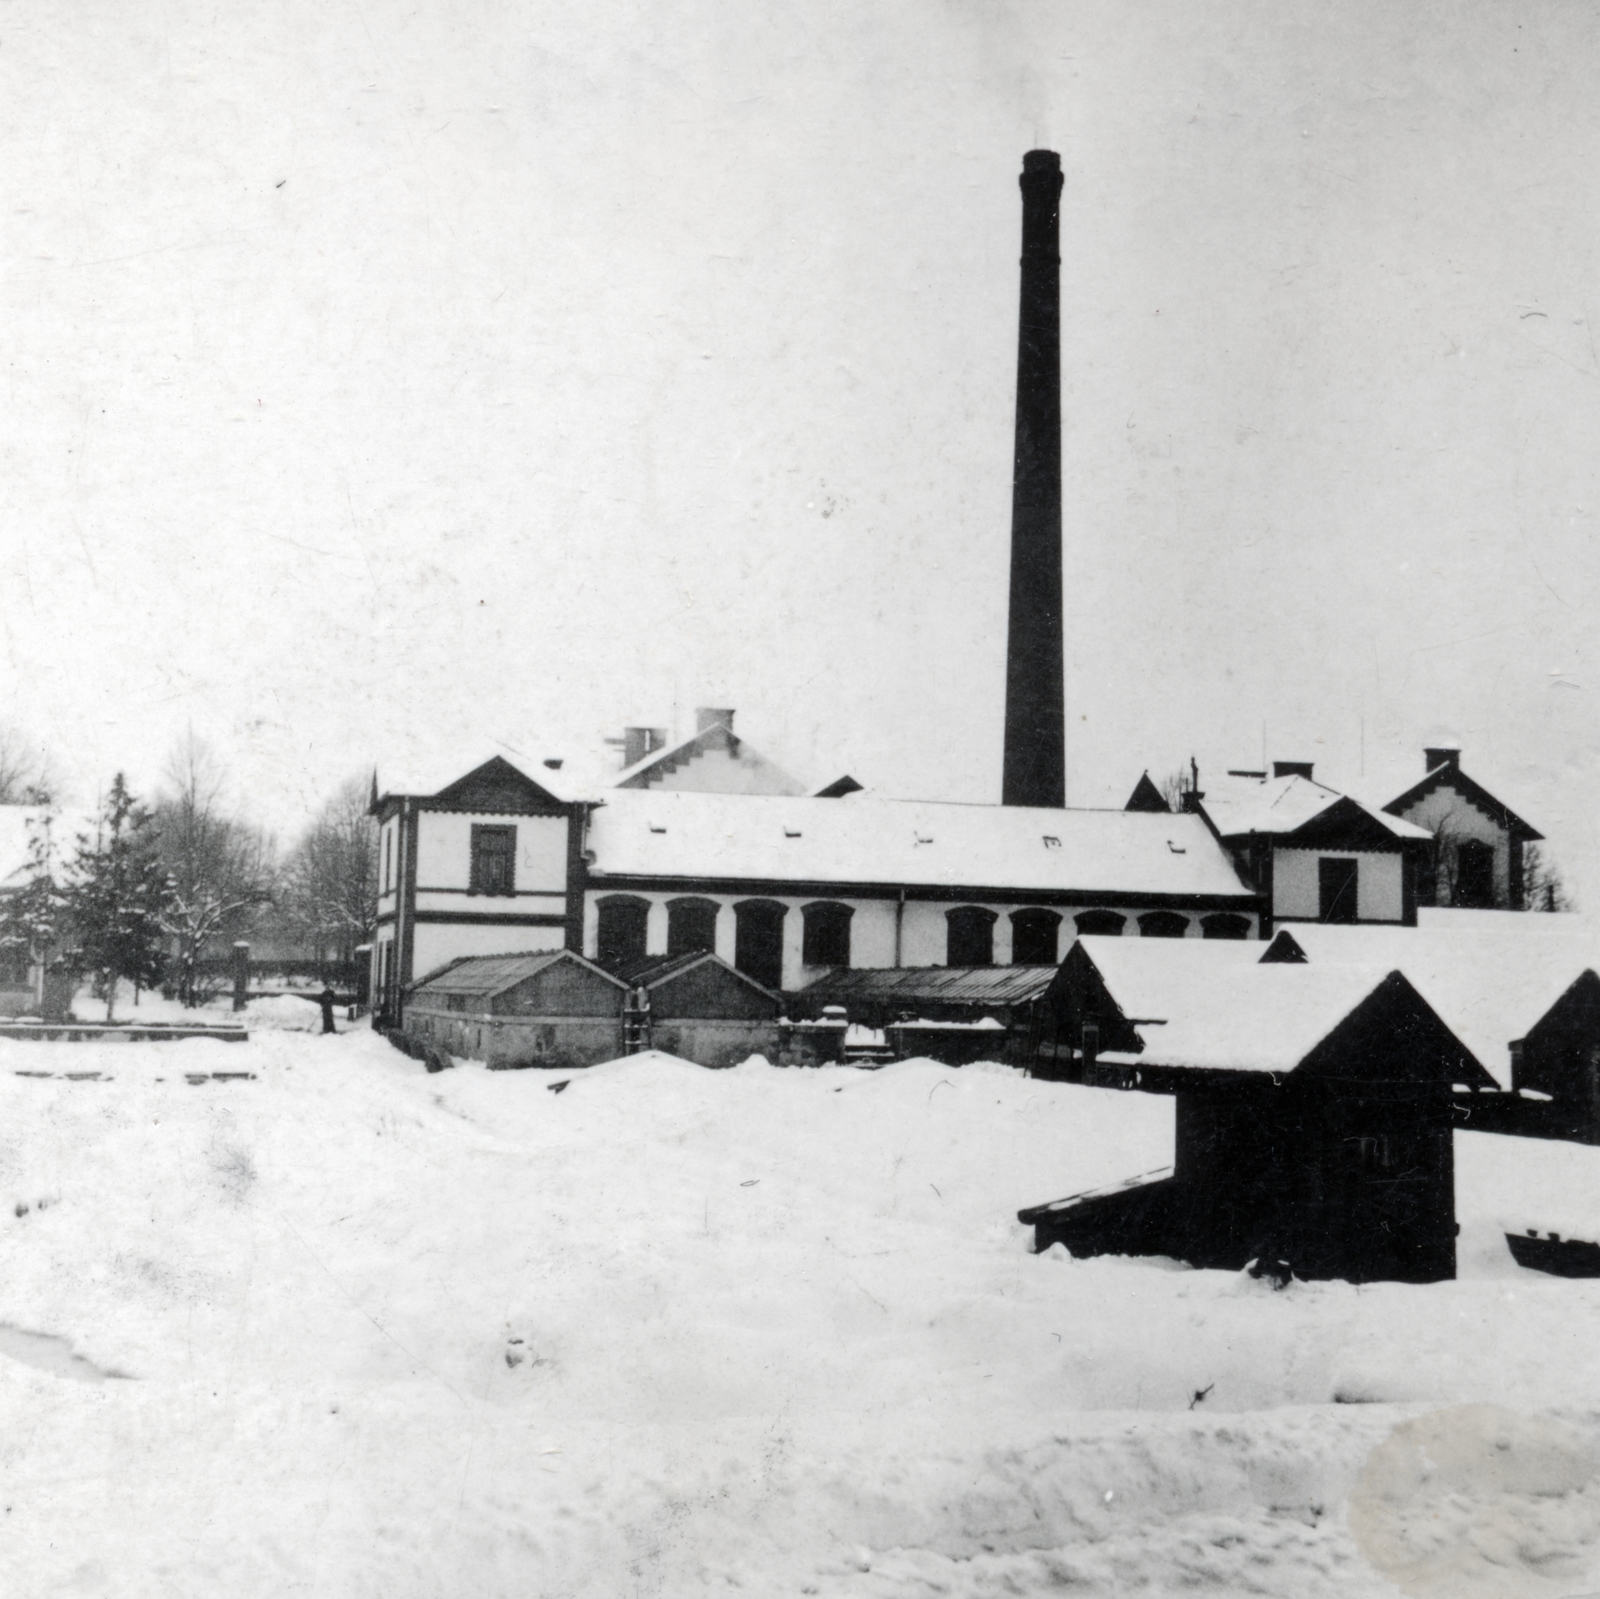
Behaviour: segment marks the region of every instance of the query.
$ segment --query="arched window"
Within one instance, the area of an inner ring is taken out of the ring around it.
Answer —
[[[1121,936],[1127,918],[1118,913],[1105,910],[1091,910],[1076,915],[1074,919],[1077,933],[1081,936]]]
[[[993,964],[993,929],[997,913],[981,907],[966,906],[948,910],[947,964],[951,966],[987,966]]]
[[[802,962],[808,966],[850,966],[852,907],[834,902],[816,902],[802,907],[803,929]]]
[[[1141,936],[1147,938],[1181,938],[1186,936],[1189,924],[1188,917],[1172,911],[1153,911],[1137,917]]]
[[[1495,903],[1494,866],[1494,850],[1492,845],[1482,840],[1464,840],[1456,846],[1456,878],[1453,902],[1457,907],[1478,908],[1493,908]]]
[[[717,902],[700,898],[680,898],[667,902],[667,955],[674,956],[703,951],[714,951],[717,916],[720,908]]]
[[[1215,913],[1201,917],[1202,936],[1206,939],[1245,940],[1249,938],[1251,925],[1247,917],[1230,913]]]
[[[1011,913],[1013,945],[1012,962],[1017,965],[1056,965],[1059,958],[1058,951],[1059,929],[1062,918],[1059,913],[1041,908],[1027,908]]]
[[[779,903],[765,900],[743,901],[733,907],[736,921],[735,948],[735,967],[760,984],[775,989],[781,987],[783,968],[783,929],[786,907]]]
[[[610,968],[642,959],[646,952],[646,933],[649,904],[646,900],[632,896],[614,895],[597,901],[598,915],[597,961],[601,965]]]

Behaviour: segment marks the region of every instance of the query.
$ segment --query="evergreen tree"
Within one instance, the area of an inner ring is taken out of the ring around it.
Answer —
[[[144,987],[159,982],[162,966],[161,915],[169,889],[158,857],[158,839],[150,812],[135,800],[119,771],[105,801],[94,838],[80,836],[67,898],[86,966],[102,975],[107,1005],[107,1021],[113,1020],[118,982],[125,977]]]
[[[28,819],[28,851],[25,886],[0,901],[0,962],[22,974],[49,965],[60,949],[66,917],[66,895],[58,879],[53,833],[55,818],[46,810]]]

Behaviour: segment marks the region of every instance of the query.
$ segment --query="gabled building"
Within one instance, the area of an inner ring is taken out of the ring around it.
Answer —
[[[379,1025],[398,1025],[409,985],[439,966],[465,956],[567,948],[613,971],[649,957],[709,950],[766,989],[793,991],[837,968],[1052,966],[1075,935],[1087,931],[1167,938],[1244,939],[1260,934],[1260,902],[1200,816],[894,801],[866,795],[769,795],[618,786],[574,793],[548,765],[529,772],[498,755],[440,787],[373,790],[379,827],[379,902],[373,965],[373,1009]]]
[[[1262,897],[1268,924],[1311,921],[1415,926],[1419,881],[1433,838],[1424,827],[1370,806],[1314,780],[1312,763],[1279,761],[1269,775],[1264,771],[1232,771],[1222,780],[1185,794],[1185,803],[1201,816],[1233,858],[1240,874]]]
[[[1426,776],[1384,806],[1384,812],[1425,829],[1433,842],[1419,872],[1418,897],[1425,906],[1524,910],[1526,897],[1524,846],[1542,840],[1541,834],[1460,769],[1460,750],[1449,745],[1425,749]]]
[[[1456,1274],[1452,1125],[1455,1089],[1493,1086],[1493,1080],[1402,974],[1375,966],[1258,963],[1244,954],[1177,945],[1142,946],[1091,938],[1076,943],[1040,1006],[1060,1047],[1055,1066],[1074,1082],[1176,1097],[1173,1165],[1106,1191],[1071,1196],[1018,1213],[1042,1250],[1061,1242],[1075,1255],[1111,1253],[1173,1255],[1198,1266],[1237,1270],[1250,1263],[1303,1277],[1431,1282]]]

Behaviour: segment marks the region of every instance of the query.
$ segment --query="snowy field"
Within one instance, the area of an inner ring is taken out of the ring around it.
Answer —
[[[285,999],[252,1006],[250,1043],[0,1044],[0,1542],[5,1594],[475,1599],[745,1593],[763,1595],[1559,1595],[1600,1591],[1600,1287],[1518,1271],[1497,1222],[1600,1219],[1600,1150],[1459,1135],[1462,1280],[1432,1287],[1260,1284],[1163,1262],[1032,1257],[1016,1208],[1151,1168],[1171,1158],[1168,1101],[1032,1082],[999,1067],[776,1070],[758,1062],[718,1074],[649,1055],[570,1077],[462,1068],[432,1077],[362,1027],[323,1039],[314,1005]],[[245,1070],[255,1080],[190,1082],[190,1076]],[[101,1081],[18,1073],[102,1072]]]

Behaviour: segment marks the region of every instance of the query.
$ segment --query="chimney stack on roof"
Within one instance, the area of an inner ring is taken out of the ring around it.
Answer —
[[[1059,202],[1063,184],[1058,153],[1038,149],[1024,154],[1021,178],[1023,213],[1002,804],[1057,808],[1065,804],[1065,730],[1061,512],[1060,297]]]
[[[646,756],[663,747],[667,741],[664,729],[636,726],[629,726],[624,729],[622,765],[624,769],[630,768]]]
[[[1460,746],[1438,746],[1425,748],[1426,771],[1431,772],[1442,766],[1454,771],[1460,769]]]

